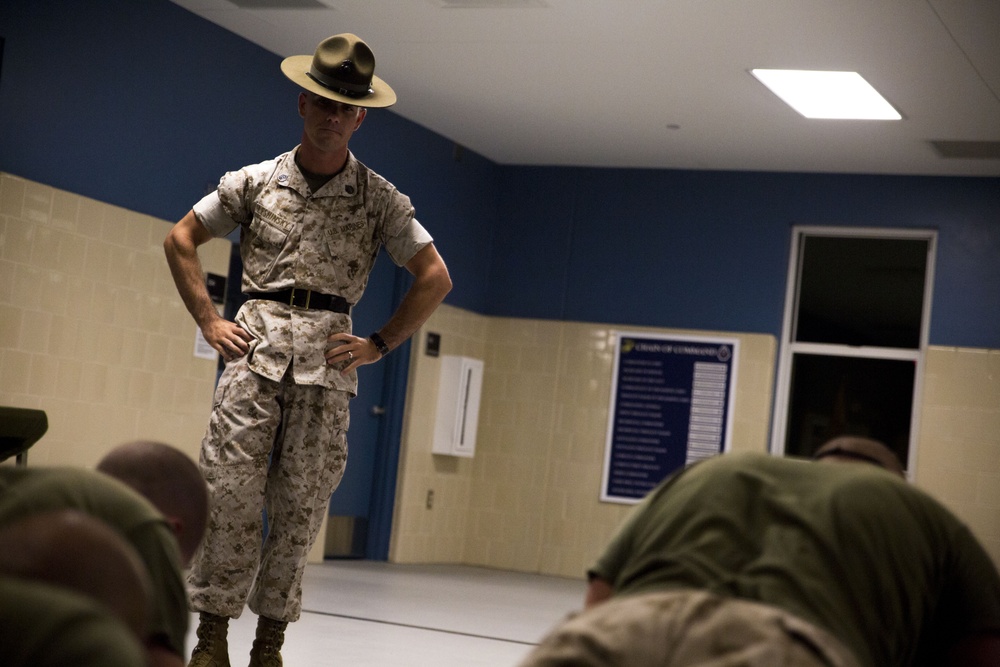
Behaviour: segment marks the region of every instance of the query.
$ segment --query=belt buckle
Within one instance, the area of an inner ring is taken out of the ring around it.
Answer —
[[[311,298],[311,290],[298,289],[293,287],[291,291],[291,295],[289,301],[289,306],[293,308],[302,309],[309,309]],[[303,300],[297,297],[304,294],[304,303],[298,303]]]

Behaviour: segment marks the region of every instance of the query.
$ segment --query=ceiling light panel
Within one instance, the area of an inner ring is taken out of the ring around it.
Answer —
[[[754,69],[750,72],[778,97],[806,118],[814,119],[901,120],[901,116],[858,72],[760,69]]]

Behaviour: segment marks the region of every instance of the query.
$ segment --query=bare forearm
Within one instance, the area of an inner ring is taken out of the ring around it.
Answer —
[[[247,353],[252,336],[236,324],[221,317],[211,299],[205,283],[200,260],[197,251],[198,247],[212,239],[211,233],[199,222],[191,211],[171,229],[164,242],[164,248],[168,263],[178,291],[185,305],[198,325],[207,342],[228,361]]]
[[[399,346],[417,331],[431,315],[452,288],[452,282],[446,267],[434,248],[429,245],[427,255],[420,258],[419,265],[414,272],[415,280],[392,317],[379,331],[390,350]]]
[[[432,243],[419,251],[405,266],[416,279],[391,318],[378,332],[389,350],[396,348],[408,339],[431,315],[451,289],[452,283],[446,266]],[[341,365],[341,374],[348,375],[361,366],[378,362],[383,355],[373,340],[343,332],[334,332],[328,338],[325,356],[328,365]]]
[[[429,285],[419,285],[415,283],[407,293],[397,310],[387,323],[381,328],[379,332],[391,350],[399,346],[415,333],[431,315],[450,290],[450,280],[446,287],[441,283]]]
[[[197,242],[181,225],[188,221],[187,215],[164,240],[164,248],[168,264],[177,289],[187,309],[199,326],[204,329],[219,316],[207,290],[202,267],[197,251]],[[187,214],[193,217],[193,213]]]

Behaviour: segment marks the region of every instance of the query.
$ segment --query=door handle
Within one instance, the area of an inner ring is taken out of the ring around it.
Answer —
[[[379,405],[372,406],[370,411],[371,415],[376,417],[383,416],[386,412],[386,407]]]

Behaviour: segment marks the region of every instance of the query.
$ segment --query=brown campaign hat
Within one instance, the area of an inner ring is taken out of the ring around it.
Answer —
[[[321,42],[313,55],[290,56],[282,61],[281,70],[291,80],[303,88],[320,96],[347,104],[369,108],[389,107],[396,102],[396,95],[390,86],[374,74],[375,58],[367,44],[355,35],[347,33],[330,36]]]

